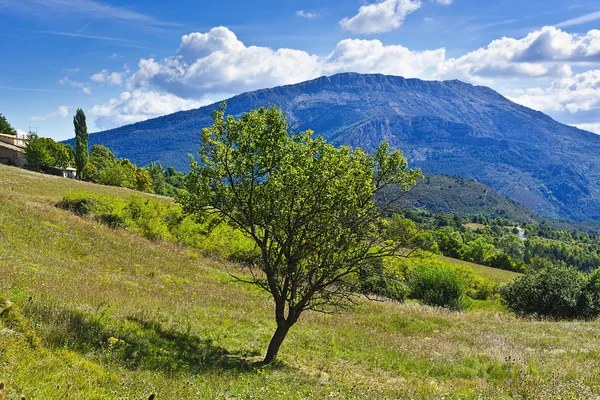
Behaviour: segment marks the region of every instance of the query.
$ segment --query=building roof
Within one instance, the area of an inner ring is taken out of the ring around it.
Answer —
[[[11,150],[20,152],[24,152],[25,148],[24,147],[11,144],[0,141],[0,147],[3,147]]]

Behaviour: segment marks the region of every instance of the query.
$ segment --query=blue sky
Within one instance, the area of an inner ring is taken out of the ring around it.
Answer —
[[[600,30],[600,5],[597,1],[531,0],[500,0],[493,2],[469,0],[333,0],[325,1],[223,0],[216,2],[194,1],[0,0],[0,41],[3,55],[0,61],[0,110],[16,128],[25,131],[34,126],[40,135],[63,139],[73,136],[72,116],[79,106],[86,111],[90,131],[98,131],[186,109],[202,106],[245,91],[291,83],[340,72],[382,73],[427,79],[458,79],[492,87],[514,101],[545,112],[560,121],[600,133]]]

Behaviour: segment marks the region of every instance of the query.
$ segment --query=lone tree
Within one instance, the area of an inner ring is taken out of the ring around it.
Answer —
[[[390,152],[388,144],[382,144],[372,155],[345,147],[336,148],[320,137],[314,138],[311,131],[297,133],[289,132],[286,119],[279,108],[261,108],[245,114],[239,119],[226,115],[224,103],[220,109],[213,112],[214,126],[202,130],[201,161],[191,161],[191,171],[178,199],[186,212],[201,219],[209,217],[225,222],[238,229],[254,241],[256,248],[254,257],[248,266],[250,275],[236,278],[258,286],[271,294],[275,304],[275,318],[277,326],[263,362],[268,363],[274,360],[286,335],[305,310],[330,312],[351,306],[359,287],[358,278],[370,270],[374,260],[399,255],[402,251],[401,244],[382,241],[378,233],[377,224],[386,207],[395,200],[383,194],[381,202],[375,203],[372,198],[379,192],[399,193],[382,189],[396,183],[406,190],[422,174],[417,170],[408,170],[407,162],[399,151]]]
[[[78,180],[83,178],[83,171],[88,161],[89,156],[88,143],[89,136],[88,134],[86,122],[86,117],[82,109],[77,109],[76,114],[73,119],[76,141],[75,160]]]

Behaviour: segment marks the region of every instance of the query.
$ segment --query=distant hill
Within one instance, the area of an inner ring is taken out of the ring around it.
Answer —
[[[425,81],[392,76],[346,73],[293,85],[247,93],[228,99],[229,112],[236,115],[254,108],[271,104],[280,105],[289,115],[290,122],[302,129],[311,129],[334,143],[360,147],[371,151],[383,139],[403,151],[413,166],[422,168],[425,173],[461,175],[489,185],[501,195],[510,198],[547,217],[579,220],[600,219],[600,136],[558,123],[546,115],[514,103],[489,88],[456,81]],[[91,135],[90,144],[100,143],[109,147],[120,157],[125,157],[140,165],[156,161],[188,171],[188,153],[196,153],[199,143],[198,130],[211,124],[210,115],[216,104],[199,109],[182,112]]]
[[[402,196],[398,204],[402,209],[423,209],[435,214],[440,213],[450,213],[462,216],[469,216],[480,215],[490,218],[501,217],[523,223],[539,222],[543,219],[524,206],[498,195],[492,188],[472,180],[456,176],[440,175],[426,175],[423,179],[419,179],[418,183]]]

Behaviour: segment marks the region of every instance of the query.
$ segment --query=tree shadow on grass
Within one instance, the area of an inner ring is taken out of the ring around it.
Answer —
[[[45,340],[50,347],[71,349],[81,352],[93,352],[106,359],[117,362],[129,369],[137,370],[142,369],[158,371],[169,374],[236,373],[249,372],[259,367],[261,363],[254,363],[247,358],[261,355],[256,351],[245,351],[231,352],[215,344],[209,339],[203,339],[196,336],[171,329],[165,329],[160,323],[136,317],[128,317],[125,322],[108,321],[104,314],[99,315],[68,310],[47,310],[41,312],[42,319],[53,326],[46,335]],[[267,368],[277,369],[283,368],[283,364],[275,363]],[[41,310],[34,312],[39,315]]]

